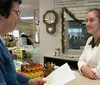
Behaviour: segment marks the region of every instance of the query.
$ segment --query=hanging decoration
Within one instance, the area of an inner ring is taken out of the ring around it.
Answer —
[[[62,18],[61,23],[61,42],[62,52],[64,55],[65,51],[65,29],[64,20],[65,20],[64,16],[64,12],[65,12],[73,19],[77,22],[84,27],[86,25],[82,24],[82,22],[76,18],[72,12],[65,7],[63,7],[61,11],[61,20]]]
[[[62,9],[61,12],[61,20],[62,18],[61,23],[61,29],[62,27],[61,32],[61,46],[62,48],[61,47],[62,50],[63,55],[65,51],[65,37],[64,33],[65,29],[64,26],[65,28],[64,22],[65,18],[64,17],[64,10],[66,9]]]

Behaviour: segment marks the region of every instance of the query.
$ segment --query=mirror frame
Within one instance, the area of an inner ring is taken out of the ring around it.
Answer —
[[[61,10],[61,51],[64,55],[65,51],[65,27],[64,20],[65,22],[64,13],[65,12],[73,19],[77,22],[84,27],[86,26],[79,20],[75,17],[73,13],[71,13],[71,11],[66,8],[68,7],[63,7]]]

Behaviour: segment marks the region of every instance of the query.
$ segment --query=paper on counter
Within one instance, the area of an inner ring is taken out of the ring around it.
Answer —
[[[65,64],[60,67],[54,71],[45,78],[47,82],[43,85],[63,85],[76,78],[73,72],[70,68],[66,62]]]

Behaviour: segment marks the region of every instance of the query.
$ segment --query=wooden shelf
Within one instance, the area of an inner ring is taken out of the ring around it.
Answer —
[[[68,64],[71,68],[72,69],[76,69],[77,71],[78,67],[77,65],[78,59],[78,57],[64,57],[50,56],[44,56],[44,63],[51,62],[55,63],[57,66],[60,66],[67,62]]]

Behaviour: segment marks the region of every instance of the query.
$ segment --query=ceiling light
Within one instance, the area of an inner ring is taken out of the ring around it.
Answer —
[[[26,20],[33,20],[35,18],[33,17],[22,17],[19,19]]]

